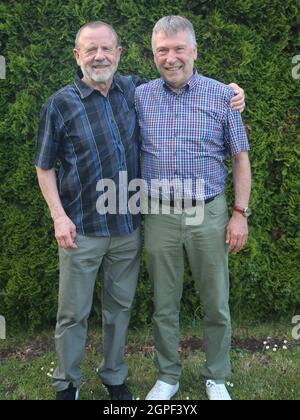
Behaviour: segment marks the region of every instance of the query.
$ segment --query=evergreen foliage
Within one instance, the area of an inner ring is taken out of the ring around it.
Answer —
[[[8,325],[37,328],[54,322],[57,307],[58,267],[57,249],[51,219],[38,187],[33,162],[35,139],[41,105],[50,94],[72,81],[76,67],[72,54],[75,36],[80,26],[91,20],[103,20],[113,25],[121,37],[125,50],[119,69],[121,74],[138,74],[151,78],[158,77],[152,61],[151,42],[152,27],[161,16],[181,13],[194,23],[199,44],[198,70],[203,74],[227,83],[236,82],[246,90],[247,104],[244,119],[249,134],[253,172],[252,216],[249,242],[246,250],[230,259],[232,288],[231,293],[231,304],[234,315],[252,319],[260,319],[290,316],[300,311],[300,273],[299,269],[300,239],[299,193],[300,189],[300,119],[299,115],[300,93],[300,79],[292,78],[292,58],[300,53],[300,2],[293,0],[176,0],[171,2],[164,0],[81,0],[18,0],[0,1],[0,53],[7,61],[6,80],[0,80],[0,313],[4,315]],[[152,297],[144,259],[132,321],[136,326],[151,319]],[[187,267],[183,303],[185,311],[196,316],[199,312],[199,298],[193,288],[190,273]],[[99,284],[95,296],[94,315],[100,317]],[[228,201],[232,204],[232,185],[228,189]]]

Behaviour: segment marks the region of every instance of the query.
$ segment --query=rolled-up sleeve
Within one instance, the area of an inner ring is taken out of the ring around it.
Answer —
[[[246,152],[250,150],[249,143],[246,131],[240,112],[233,110],[230,106],[230,101],[234,95],[233,93],[229,93],[231,94],[227,97],[223,123],[224,134],[226,147],[230,155],[234,156],[242,152]]]

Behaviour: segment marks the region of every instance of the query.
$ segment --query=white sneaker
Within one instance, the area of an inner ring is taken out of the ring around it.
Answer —
[[[221,400],[227,401],[231,401],[231,398],[224,384],[217,384],[215,381],[211,380],[207,380],[206,383],[206,392],[209,400],[214,401],[223,401]]]
[[[170,400],[177,392],[179,388],[179,382],[175,385],[171,385],[159,380],[158,379],[156,383],[154,386],[151,390],[146,397],[146,400]]]

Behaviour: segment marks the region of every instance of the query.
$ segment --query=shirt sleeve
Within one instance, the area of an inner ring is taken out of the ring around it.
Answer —
[[[225,142],[227,148],[231,156],[234,156],[242,152],[246,152],[250,150],[249,144],[245,127],[242,120],[241,113],[232,109],[230,106],[230,101],[234,95],[231,91],[226,100],[225,114],[223,122]]]
[[[36,146],[34,164],[38,167],[42,169],[47,170],[52,169],[55,165],[57,157],[57,153],[59,145],[59,134],[57,126],[57,114],[54,106],[53,101],[47,101],[42,107],[40,115],[40,121],[37,135],[36,140]]]

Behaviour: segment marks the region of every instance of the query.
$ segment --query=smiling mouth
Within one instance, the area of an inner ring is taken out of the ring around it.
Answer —
[[[176,67],[172,68],[165,68],[166,71],[171,72],[176,72],[180,70],[181,70],[182,67]]]
[[[105,65],[107,66],[103,66],[97,65],[96,66],[92,66],[93,69],[105,69],[109,67],[110,66]]]

